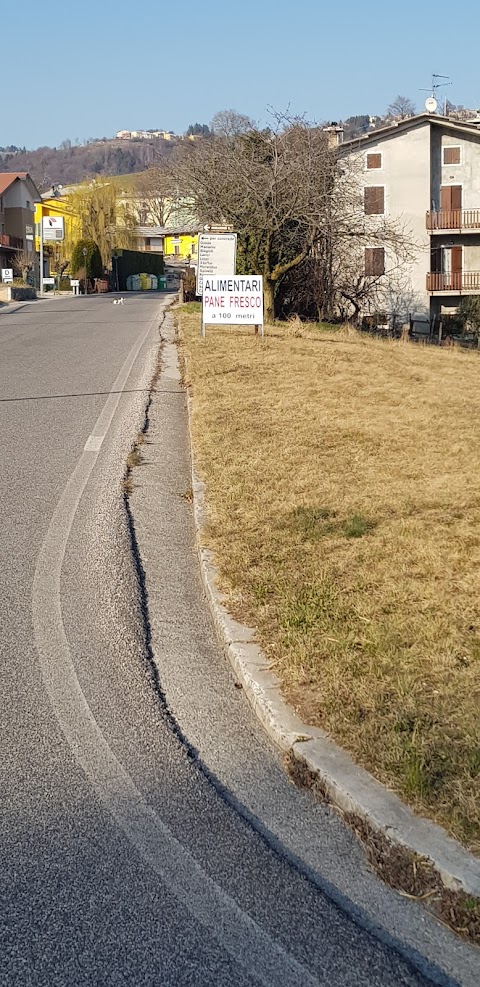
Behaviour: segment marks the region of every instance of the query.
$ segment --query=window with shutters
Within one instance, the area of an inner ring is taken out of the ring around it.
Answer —
[[[364,190],[364,205],[365,215],[383,215],[385,211],[385,190],[383,186],[373,187],[375,186],[367,186]]]
[[[382,247],[377,247],[373,248],[365,248],[365,276],[382,276],[385,272],[385,249]]]
[[[367,170],[373,170],[382,168],[382,154],[377,152],[373,153],[368,153],[367,155],[366,162]]]
[[[461,163],[461,150],[460,146],[445,146],[443,149],[443,165],[453,165]]]

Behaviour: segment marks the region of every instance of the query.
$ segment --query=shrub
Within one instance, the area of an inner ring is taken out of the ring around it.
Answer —
[[[472,296],[462,298],[457,311],[457,320],[463,332],[468,331],[472,333],[477,340],[478,345],[480,342],[480,296]]]
[[[86,275],[88,279],[100,278],[103,273],[103,268],[102,261],[99,249],[95,241],[88,239],[81,239],[75,245],[72,252],[71,268],[74,275],[84,272],[86,266]],[[85,257],[83,251],[85,247],[87,252]]]

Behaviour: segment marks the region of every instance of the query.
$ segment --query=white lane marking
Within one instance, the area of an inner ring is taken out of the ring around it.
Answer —
[[[104,439],[105,435],[94,435],[90,435],[85,444],[84,449],[85,452],[91,451],[92,452],[98,452],[100,449]]]
[[[38,556],[34,578],[32,600],[34,635],[42,677],[57,720],[72,751],[101,800],[135,849],[198,923],[202,925],[255,981],[267,987],[318,987],[319,980],[297,961],[241,908],[200,866],[190,852],[183,847],[147,802],[109,746],[87,703],[76,674],[63,624],[60,588],[62,565],[69,536],[78,506],[97,459],[83,452],[59,500]],[[142,346],[151,332],[155,319],[130,352],[112,388],[113,392],[121,392]],[[93,429],[106,435],[119,401],[120,393],[111,393]]]

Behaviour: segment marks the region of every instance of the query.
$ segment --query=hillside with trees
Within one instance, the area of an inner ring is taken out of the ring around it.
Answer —
[[[92,141],[82,145],[77,145],[66,139],[59,148],[41,147],[35,150],[25,150],[3,153],[1,161],[1,171],[28,171],[39,188],[42,192],[55,184],[69,185],[102,175],[117,175],[141,172],[168,158],[172,150],[172,142],[156,139],[148,140],[105,140]]]

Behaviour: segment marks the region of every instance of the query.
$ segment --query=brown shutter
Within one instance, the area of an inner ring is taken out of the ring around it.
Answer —
[[[451,186],[451,206],[452,210],[462,210],[462,186]]]
[[[364,206],[366,215],[384,215],[384,187],[382,186],[378,187],[368,186],[364,188]]]
[[[385,274],[385,252],[384,248],[375,248],[375,258],[374,262],[375,270],[375,274],[379,276]]]
[[[452,186],[442,186],[440,190],[440,205],[441,211],[448,211],[452,209]]]
[[[443,161],[445,165],[460,164],[460,146],[446,146],[443,150]]]
[[[367,156],[367,170],[381,169],[382,165],[381,158],[381,153],[368,153]]]
[[[451,266],[452,274],[462,274],[462,246],[453,246],[451,249]]]
[[[383,247],[378,248],[365,248],[365,275],[378,277],[385,273],[385,251]]]

